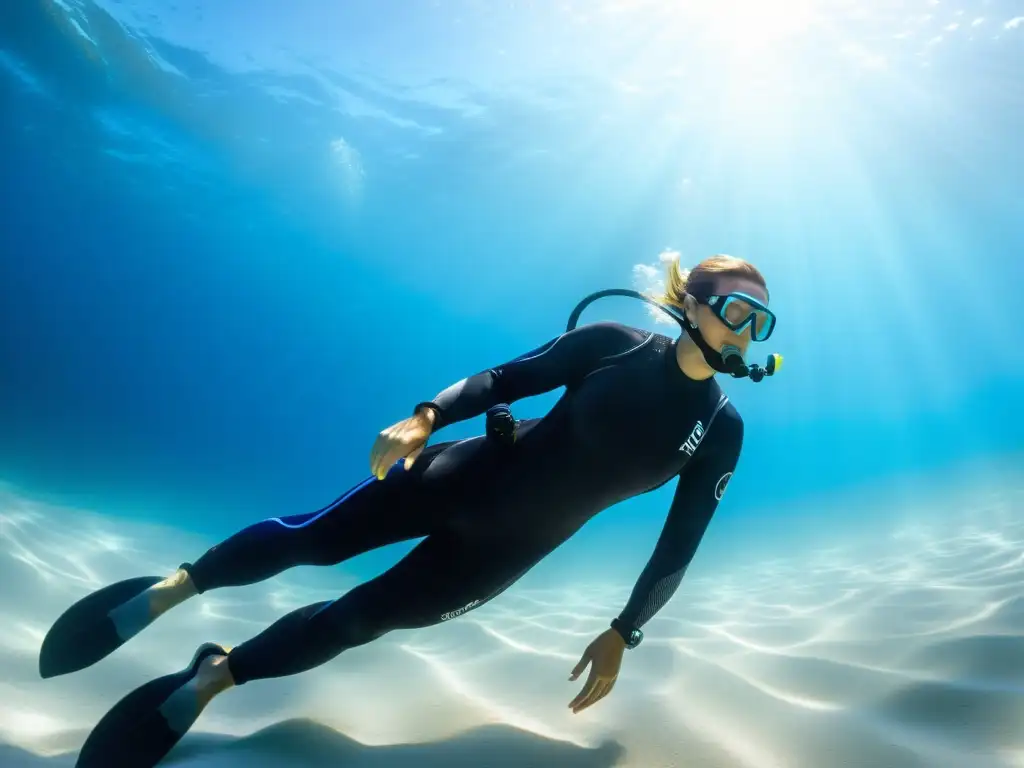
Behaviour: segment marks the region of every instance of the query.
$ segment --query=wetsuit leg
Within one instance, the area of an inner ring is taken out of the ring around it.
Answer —
[[[236,685],[253,680],[297,674],[327,662],[345,650],[369,642],[393,630],[424,627],[455,618],[489,601],[514,583],[554,547],[503,539],[477,540],[461,538],[448,532],[430,535],[387,572],[356,587],[337,600],[312,604],[286,615],[257,636],[232,649],[228,663]]]
[[[397,463],[385,478],[379,481],[371,477],[348,491],[323,509],[305,514],[272,518],[251,525],[211,548],[193,564],[182,564],[200,593],[217,588],[253,584],[272,577],[285,570],[298,565],[332,565],[382,546],[428,536],[437,522],[429,507],[429,499],[417,493],[423,470],[453,442],[435,444],[424,452],[415,466],[408,472]]]

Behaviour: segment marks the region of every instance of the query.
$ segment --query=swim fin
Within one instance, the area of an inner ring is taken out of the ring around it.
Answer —
[[[205,643],[197,650],[189,665],[181,671],[152,680],[127,695],[108,711],[88,736],[79,754],[75,768],[152,768],[158,764],[184,735],[198,717],[197,705],[188,695],[181,701],[172,701],[172,696],[195,677],[202,661],[211,655],[227,655],[227,649],[214,643]]]
[[[104,658],[122,645],[132,636],[122,637],[109,613],[161,581],[162,577],[139,577],[115,583],[102,588],[80,600],[65,611],[54,623],[43,640],[39,658],[39,672],[44,679],[84,669]]]

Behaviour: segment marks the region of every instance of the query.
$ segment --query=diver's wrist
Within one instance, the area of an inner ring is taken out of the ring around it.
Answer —
[[[614,618],[611,622],[610,626],[622,639],[627,649],[632,649],[637,647],[643,640],[643,632],[637,627],[622,621],[618,618]]]
[[[431,428],[435,428],[440,416],[440,407],[431,401],[424,401],[416,405],[414,409],[414,416],[422,416],[427,420]]]

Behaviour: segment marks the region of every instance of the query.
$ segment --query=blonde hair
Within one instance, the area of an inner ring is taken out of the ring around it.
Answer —
[[[680,255],[675,253],[668,262],[664,293],[655,297],[660,302],[683,309],[684,299],[688,291],[688,286],[707,281],[715,276],[724,274],[742,276],[755,280],[767,289],[765,278],[755,266],[740,258],[722,254],[716,254],[705,259],[691,269],[680,268]]]

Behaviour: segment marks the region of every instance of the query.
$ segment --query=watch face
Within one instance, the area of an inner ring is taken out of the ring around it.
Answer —
[[[643,634],[641,630],[635,628],[630,634],[629,647],[635,647],[640,644],[643,638]]]

